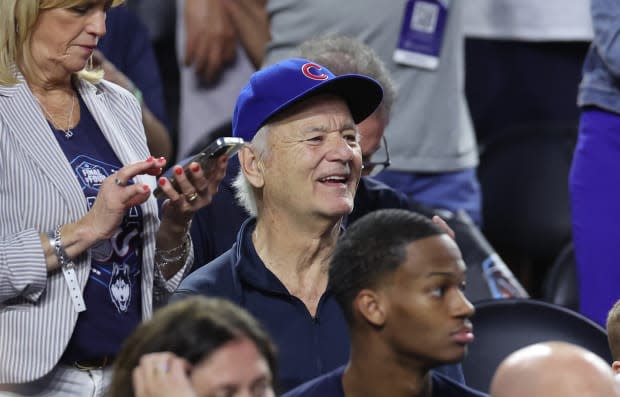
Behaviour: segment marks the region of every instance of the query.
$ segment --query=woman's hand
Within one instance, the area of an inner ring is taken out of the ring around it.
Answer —
[[[121,223],[128,209],[134,206],[139,205],[146,201],[151,193],[150,186],[139,183],[127,183],[133,178],[138,175],[144,174],[159,175],[166,162],[165,158],[157,158],[150,157],[145,160],[133,163],[120,168],[116,173],[107,177],[103,182],[92,208],[80,221],[90,231],[93,242],[110,238]]]
[[[209,204],[212,200],[213,196],[217,193],[219,185],[226,173],[227,161],[227,157],[223,157],[217,160],[217,164],[207,176],[198,162],[193,162],[187,165],[191,176],[188,178],[182,167],[177,164],[173,169],[174,177],[179,187],[178,191],[173,187],[169,179],[165,177],[161,177],[158,182],[161,189],[168,198],[162,206],[162,226],[176,225],[184,228],[197,210]]]
[[[155,262],[164,278],[168,280],[182,268],[187,258],[188,251],[186,242],[189,223],[195,212],[210,203],[213,197],[217,193],[219,184],[224,177],[226,172],[227,158],[219,158],[214,166],[206,176],[199,163],[193,162],[188,165],[189,177],[181,166],[177,165],[173,168],[174,178],[178,187],[175,189],[169,179],[165,177],[161,177],[158,182],[163,193],[168,197],[162,205],[161,223],[157,234]]]
[[[171,396],[186,397],[192,397],[196,396],[192,386],[188,375],[191,365],[185,360],[169,352],[148,353],[141,357],[139,365],[132,371],[133,389],[136,397],[167,397]]]

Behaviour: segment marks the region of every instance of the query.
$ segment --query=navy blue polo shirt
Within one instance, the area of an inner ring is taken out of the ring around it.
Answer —
[[[342,382],[342,377],[346,366],[342,366],[333,371],[306,383],[286,393],[281,397],[345,397]],[[432,397],[488,397],[488,395],[458,383],[436,372],[431,372],[432,386]]]
[[[278,349],[278,375],[276,381],[276,390],[283,392],[343,365],[349,357],[349,338],[347,325],[339,306],[329,291],[325,292],[319,302],[316,317],[311,316],[303,302],[295,296],[291,295],[280,281],[264,264],[256,252],[251,237],[256,224],[253,218],[245,222],[240,229],[235,245],[228,251],[209,264],[198,269],[184,279],[171,299],[176,300],[188,295],[198,294],[226,298],[242,306],[258,319],[267,330]]]
[[[193,243],[194,253],[194,265],[192,271],[210,262],[230,249],[235,242],[241,225],[249,218],[249,214],[237,203],[233,183],[239,171],[239,163],[237,155],[229,159],[225,177],[220,184],[218,192],[213,198],[211,204],[198,210],[193,218],[190,231]],[[187,158],[181,162],[191,159]]]
[[[225,297],[237,303],[241,302],[241,295],[246,299],[256,293],[260,298],[254,303],[241,303],[254,314],[269,310],[268,306],[272,303],[269,299],[263,299],[263,295],[270,298],[267,287],[260,294],[251,277],[242,281],[239,268],[250,268],[255,267],[263,273],[268,273],[269,277],[256,274],[257,278],[269,281],[288,299],[297,301],[301,308],[293,310],[307,313],[304,305],[294,297],[290,296],[280,282],[264,265],[254,250],[250,237],[254,227],[253,223],[245,228],[252,229],[238,232],[242,225],[250,217],[238,203],[234,193],[233,182],[239,171],[238,157],[234,156],[229,161],[226,175],[211,204],[200,209],[193,218],[191,229],[195,259],[192,271],[200,275],[190,274],[181,284],[174,300],[185,294],[198,294]],[[401,208],[417,210],[416,204],[411,202],[402,194],[382,183],[368,177],[362,177],[355,198],[354,210],[347,219],[348,224],[369,212],[382,208]],[[281,338],[273,338],[284,355],[295,355],[287,358],[294,364],[280,360],[279,365],[285,390],[301,382],[293,378],[289,384],[287,373],[304,372],[297,368],[306,365],[303,361],[296,361],[295,339],[290,335],[283,334]],[[345,364],[348,359],[348,330],[340,329],[345,327],[343,316],[338,308],[338,332],[331,343],[341,345],[340,335],[346,334],[347,338],[342,349],[346,349],[345,355],[335,350],[328,361],[332,363],[337,356],[340,360],[334,365],[314,364],[315,359],[313,353],[308,356],[308,367],[324,367],[322,374],[337,366]],[[281,315],[269,313],[264,315],[268,320],[263,322],[273,336],[282,331],[276,326],[281,322],[285,322],[288,311],[284,310]],[[458,381],[465,382],[461,365],[447,365],[435,369]],[[328,294],[322,298],[327,301],[330,315],[336,312],[335,302]],[[325,322],[324,308],[320,306],[316,321]],[[269,326],[273,323],[276,329],[272,332]],[[311,324],[310,331],[316,328],[315,324]],[[286,309],[292,309],[292,305],[288,304]],[[236,242],[237,247],[229,249]],[[238,246],[246,247],[239,251]],[[324,326],[328,331],[330,326]],[[245,264],[238,264],[239,260]]]

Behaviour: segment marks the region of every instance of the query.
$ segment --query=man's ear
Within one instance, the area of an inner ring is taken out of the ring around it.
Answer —
[[[353,304],[355,311],[357,311],[361,317],[371,324],[377,327],[381,327],[385,324],[387,315],[387,301],[381,293],[368,289],[364,289],[359,292],[354,300]]]
[[[620,373],[620,361],[613,361],[612,365],[612,369],[616,375]]]
[[[246,145],[238,153],[240,167],[247,179],[254,187],[259,188],[263,187],[264,183],[263,172],[263,165],[261,160],[255,152],[255,149],[250,146]]]

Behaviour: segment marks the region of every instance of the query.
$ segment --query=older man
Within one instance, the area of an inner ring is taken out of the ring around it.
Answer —
[[[345,37],[327,37],[308,40],[299,49],[297,56],[314,61],[326,67],[336,75],[353,73],[368,76],[380,83],[383,89],[383,100],[374,112],[358,125],[360,147],[364,166],[363,175],[368,174],[372,171],[378,171],[388,164],[387,147],[382,141],[385,126],[387,125],[396,93],[394,84],[386,68],[376,54],[368,47],[356,39]],[[234,156],[228,163],[227,174],[212,204],[200,210],[194,218],[191,226],[196,268],[208,263],[229,249],[235,240],[239,228],[249,215],[234,199],[235,191],[233,186],[234,180],[239,172],[239,163]],[[347,217],[350,223],[366,212],[385,206],[407,207],[409,204],[407,198],[377,182],[362,177],[355,198],[355,210]],[[219,135],[227,136],[232,134],[231,128],[223,128]],[[216,137],[210,136],[195,149],[202,148]],[[365,194],[366,191],[378,194]]]
[[[357,124],[373,113],[382,100],[382,88],[376,81],[365,76],[348,74],[336,76],[322,66],[305,59],[296,58],[283,61],[255,73],[239,96],[233,119],[233,134],[252,142],[239,152],[240,172],[235,183],[243,206],[255,217],[245,222],[232,249],[192,274],[184,281],[175,294],[177,300],[184,295],[201,294],[225,297],[242,305],[258,318],[268,330],[279,348],[280,375],[278,381],[282,391],[343,364],[348,356],[348,336],[345,322],[339,307],[326,289],[328,264],[340,233],[342,218],[352,211],[355,192],[361,175],[362,159]]]
[[[529,345],[514,352],[504,359],[496,371],[491,384],[491,397],[518,397],[522,396],[535,397],[620,397],[620,387],[614,379],[612,370],[606,362],[595,354],[579,346],[564,342],[549,342]]]

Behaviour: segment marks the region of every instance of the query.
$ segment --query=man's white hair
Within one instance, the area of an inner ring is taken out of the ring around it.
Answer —
[[[255,217],[258,216],[258,203],[256,191],[257,190],[249,181],[240,167],[238,174],[233,182],[233,186],[235,190],[235,196],[238,202],[250,215]],[[266,156],[268,152],[268,140],[269,124],[266,124],[259,129],[253,138],[250,144],[255,154],[259,160],[263,160]]]

